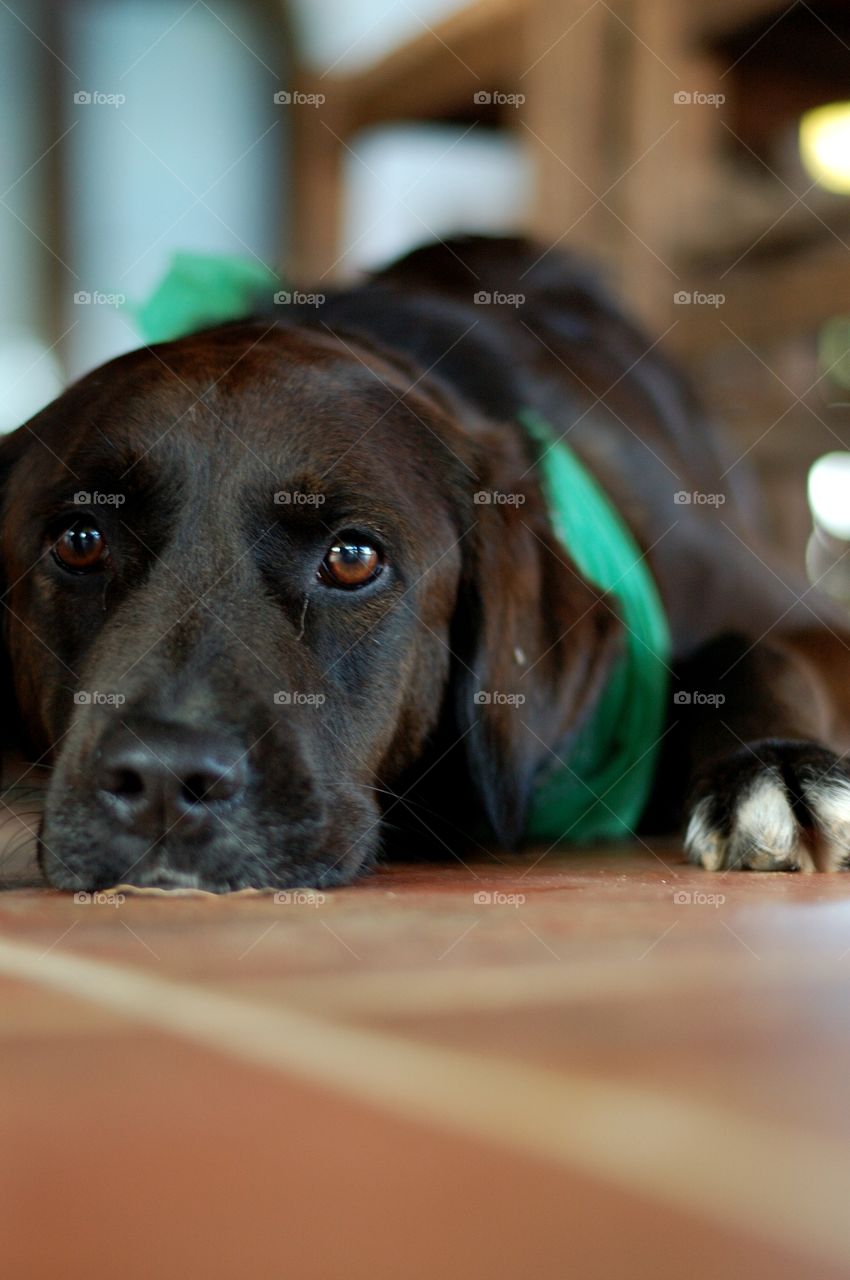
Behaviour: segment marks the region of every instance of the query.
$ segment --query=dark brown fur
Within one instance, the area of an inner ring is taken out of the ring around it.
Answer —
[[[2,546],[7,738],[55,765],[42,835],[42,866],[57,886],[89,889],[128,879],[144,883],[197,883],[219,890],[250,884],[335,884],[355,876],[399,835],[444,849],[487,829],[506,847],[521,841],[533,778],[549,749],[565,750],[623,641],[615,609],[582,579],[553,535],[518,412],[536,408],[582,455],[618,504],[647,553],[669,613],[679,677],[687,687],[724,689],[724,715],[671,704],[671,732],[652,814],[680,817],[687,788],[713,797],[712,769],[725,768],[722,824],[733,823],[735,803],[723,758],[763,739],[811,740],[823,773],[844,768],[822,750],[844,751],[848,739],[846,637],[829,607],[774,577],[744,546],[748,524],[722,478],[725,466],[690,394],[643,337],[569,260],[520,241],[470,241],[419,251],[368,284],[281,319],[229,326],[129,355],[95,371],[1,444]],[[102,772],[135,739],[173,774],[209,754],[240,779],[226,796],[201,797],[196,820],[139,829],[103,795]],[[343,527],[367,531],[386,547],[388,570],[363,592],[338,593],[320,585],[315,572],[331,540]],[[83,510],[100,521],[111,550],[108,571],[76,580],[57,567],[49,550],[58,524]],[[722,509],[675,504],[678,489],[726,494]],[[473,696],[481,687],[525,696],[521,716],[509,702],[481,706]],[[479,290],[525,294],[522,306],[476,306]],[[122,506],[75,507],[80,490],[121,495]],[[322,505],[275,505],[280,490],[322,495]],[[522,505],[475,503],[481,490],[522,495]],[[122,704],[76,704],[79,690],[122,695]],[[281,690],[325,698],[321,706],[274,701]]]

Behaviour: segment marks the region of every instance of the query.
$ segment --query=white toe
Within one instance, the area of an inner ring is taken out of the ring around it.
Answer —
[[[792,811],[787,793],[779,775],[772,771],[760,776],[744,794],[736,809],[729,845],[729,865],[739,865],[759,870],[771,870],[791,864],[803,870],[814,870],[812,859],[802,842],[800,829]]]
[[[709,798],[699,801],[692,811],[685,837],[685,851],[690,860],[701,865],[708,870],[718,870],[723,865],[726,846],[726,842],[719,832],[710,823],[709,816],[713,801]]]
[[[831,779],[817,781],[805,787],[805,795],[817,826],[817,838],[815,855],[821,870],[826,871],[847,870],[850,865],[850,783],[839,780]]]

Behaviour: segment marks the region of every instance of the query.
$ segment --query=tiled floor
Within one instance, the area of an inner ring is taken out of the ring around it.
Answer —
[[[291,1277],[296,1280],[468,1277],[673,1279],[847,1277],[850,1259],[850,878],[704,874],[684,867],[676,849],[660,846],[450,868],[396,867],[322,900],[276,902],[274,896],[127,895],[119,904],[83,902],[38,887],[0,893],[0,1135],[2,1272],[11,1277]]]

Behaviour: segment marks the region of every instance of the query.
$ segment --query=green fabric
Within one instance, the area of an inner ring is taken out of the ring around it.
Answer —
[[[529,842],[596,841],[624,837],[634,831],[649,798],[667,711],[671,642],[664,608],[647,562],[629,528],[593,476],[547,421],[529,410],[520,414],[521,421],[540,448],[538,471],[555,532],[582,575],[602,592],[611,593],[626,631],[625,649],[597,702],[570,745],[568,757],[546,765],[537,780],[526,831]]]
[[[245,317],[253,313],[263,301],[269,302],[280,285],[275,273],[258,261],[235,256],[179,252],[174,255],[167,273],[145,302],[128,307],[145,344],[169,341],[203,328]]]

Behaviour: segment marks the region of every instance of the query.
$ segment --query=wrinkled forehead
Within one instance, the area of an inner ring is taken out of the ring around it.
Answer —
[[[390,367],[359,357],[353,348],[299,332],[238,330],[189,339],[149,351],[136,352],[96,371],[71,390],[33,423],[24,486],[60,500],[68,490],[102,488],[131,493],[204,490],[217,493],[274,493],[283,504],[307,503],[309,495],[334,505],[369,498],[385,506],[420,507],[444,480],[449,489],[460,461],[445,435],[448,426],[420,395],[407,396],[408,387]]]

